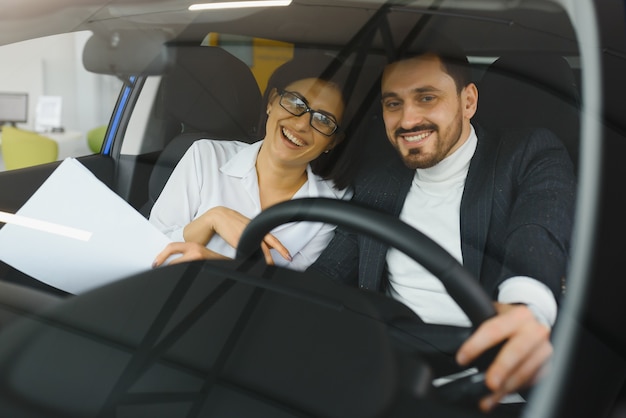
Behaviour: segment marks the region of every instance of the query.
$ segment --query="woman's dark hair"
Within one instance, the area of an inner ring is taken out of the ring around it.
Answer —
[[[334,69],[340,67],[334,57],[319,52],[301,51],[301,55],[297,56],[281,65],[274,71],[269,79],[263,95],[263,107],[260,121],[259,132],[261,136],[265,136],[265,126],[267,119],[264,106],[269,102],[272,91],[280,92],[293,82],[309,78],[317,78],[335,84],[342,93],[342,99],[346,108],[347,106],[343,89],[344,84]],[[332,180],[337,188],[342,189],[350,185],[347,176],[337,164],[338,158],[345,147],[349,136],[345,129],[349,125],[344,111],[344,117],[340,124],[340,130],[335,134],[335,140],[340,142],[329,152],[322,154],[310,163],[313,172],[326,180]]]

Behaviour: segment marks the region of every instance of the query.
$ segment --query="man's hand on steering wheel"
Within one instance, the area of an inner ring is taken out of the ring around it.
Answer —
[[[475,332],[464,343],[457,352],[457,362],[462,365],[467,365],[488,349],[506,340],[506,342],[486,371],[485,381],[487,386],[493,393],[481,399],[480,408],[484,411],[489,411],[506,395],[527,387],[535,383],[546,370],[547,361],[551,356],[553,350],[550,340],[550,329],[536,319],[528,307],[521,305],[515,305],[494,303],[497,311],[496,316],[483,322]]]

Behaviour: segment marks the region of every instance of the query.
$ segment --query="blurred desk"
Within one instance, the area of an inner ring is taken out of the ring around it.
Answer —
[[[69,157],[77,157],[92,154],[84,134],[77,131],[53,132],[39,133],[22,129],[16,129],[16,135],[26,135],[25,140],[30,135],[35,135],[35,137],[43,137],[53,141],[57,144],[56,160],[63,160]],[[12,169],[51,162],[55,159],[54,152],[48,153],[45,147],[41,150],[43,154],[34,149],[31,140],[25,142],[25,149],[15,148],[15,145],[20,142],[18,137],[18,141],[13,141],[12,152],[8,155],[4,155],[4,151],[9,152],[4,146],[0,148],[3,152],[0,155],[0,171],[4,171],[8,166]],[[0,131],[0,145],[2,142],[2,131]],[[7,158],[11,161],[7,164]]]
[[[92,154],[92,153],[88,147],[87,141],[84,133],[77,131],[67,131],[63,132],[50,132],[42,133],[40,134],[56,141],[58,145],[58,160],[62,160],[68,157],[75,157]]]

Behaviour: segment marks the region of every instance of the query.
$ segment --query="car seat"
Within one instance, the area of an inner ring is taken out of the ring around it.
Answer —
[[[579,91],[574,72],[564,57],[550,54],[503,55],[490,65],[478,84],[479,96],[478,109],[474,120],[488,129],[496,129],[526,127],[542,127],[550,129],[562,140],[569,152],[575,165],[577,165],[580,125],[579,111],[580,103]]]
[[[245,63],[221,48],[208,46],[177,46],[171,48],[175,63],[162,79],[159,101],[162,106],[165,117],[177,121],[180,127],[178,134],[167,144],[157,160],[150,176],[148,190],[148,200],[139,211],[147,218],[153,205],[179,160],[194,141],[203,138],[223,140],[237,140],[251,143],[258,139],[257,132],[261,108],[261,91],[250,69]]]
[[[2,135],[1,148],[5,169],[8,170],[18,169],[56,161],[58,157],[58,146],[57,142],[38,133],[9,126],[5,126],[2,130]]]

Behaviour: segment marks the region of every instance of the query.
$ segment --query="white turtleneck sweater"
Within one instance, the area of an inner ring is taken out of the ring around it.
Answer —
[[[417,169],[400,217],[403,221],[416,228],[439,244],[460,262],[463,263],[461,248],[460,227],[460,204],[471,159],[477,146],[477,137],[472,126],[469,138],[456,152],[429,169]],[[395,249],[389,249],[387,256],[389,279],[388,294],[407,305],[419,315],[424,322],[450,325],[465,326],[471,325],[467,316],[447,293],[441,282],[433,275],[403,253]],[[523,303],[529,306],[537,318],[545,324],[551,326],[556,318],[557,305],[552,293],[543,283],[528,277],[511,277],[500,284],[498,301],[502,303]]]

